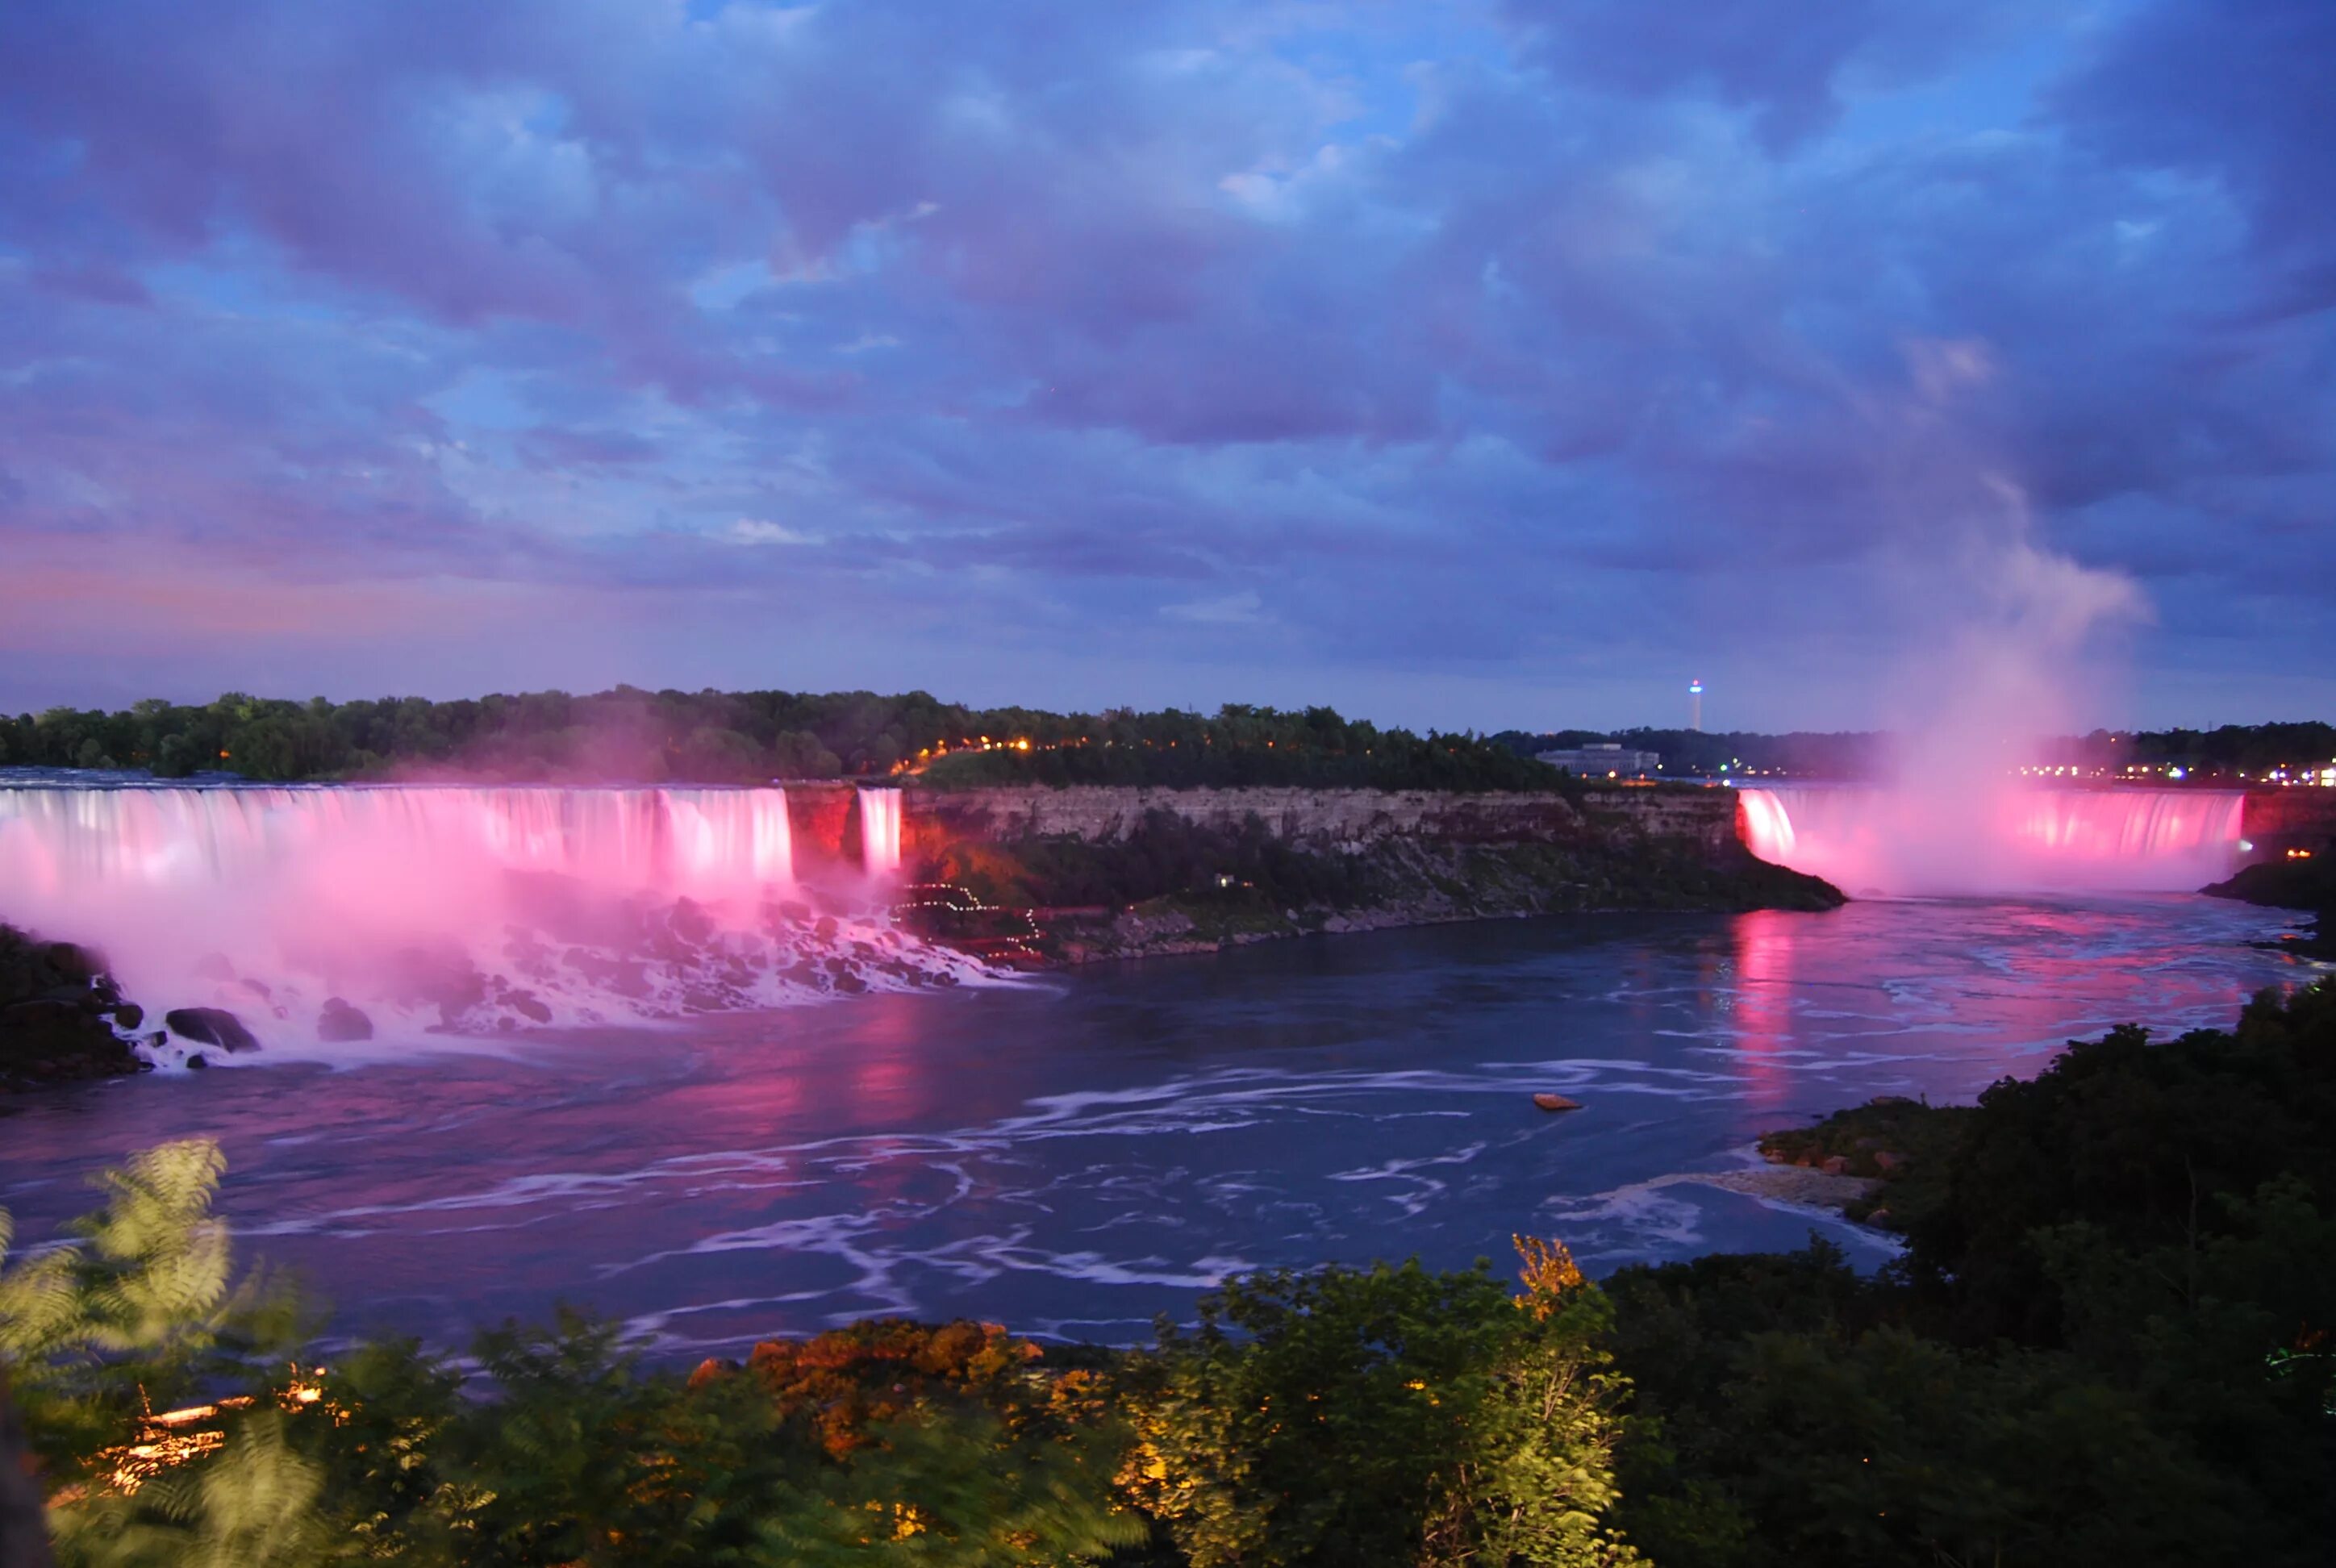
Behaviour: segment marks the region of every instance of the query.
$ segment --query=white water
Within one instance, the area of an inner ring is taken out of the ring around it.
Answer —
[[[902,792],[897,789],[877,788],[858,791],[863,868],[872,876],[889,876],[898,872],[902,862]]]
[[[0,788],[0,886],[38,896],[73,885],[141,890],[202,887],[230,891],[300,863],[361,850],[443,872],[460,867],[558,873],[603,886],[665,889],[679,896],[718,897],[794,880],[784,790],[486,788],[418,786],[334,788]]]
[[[979,979],[979,966],[895,932],[880,912],[814,914],[795,877],[786,794],[778,789],[380,787],[0,787],[0,920],[99,949],[127,995],[158,1018],[167,1008],[219,1005],[241,1017],[271,1049],[312,1044],[317,1010],[333,995],[353,1001],[385,1030],[477,1032],[776,1005],[826,994]],[[899,865],[900,792],[864,794],[872,871]]]
[[[2244,794],[2214,791],[2007,789],[1991,794],[1940,796],[1884,788],[1806,786],[1742,790],[1747,841],[1760,857],[1825,878],[1853,893],[1870,891],[1901,894],[2061,891],[2187,891],[2230,875],[2235,865],[2244,806]]]

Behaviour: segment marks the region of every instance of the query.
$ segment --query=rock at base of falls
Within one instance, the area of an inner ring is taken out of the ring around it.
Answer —
[[[334,1043],[369,1040],[374,1037],[374,1026],[367,1015],[341,998],[334,997],[326,1001],[316,1022],[316,1036],[321,1042]]]
[[[164,1024],[171,1035],[232,1053],[259,1050],[259,1041],[234,1014],[217,1008],[193,1008],[170,1010],[164,1015]]]

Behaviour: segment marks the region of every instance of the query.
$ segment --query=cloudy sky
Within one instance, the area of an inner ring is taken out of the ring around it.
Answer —
[[[902,688],[1052,706],[1326,701],[1386,721],[1485,726],[1680,722],[1688,677],[1705,677],[1716,726],[1864,726],[1955,681],[1961,648],[2010,647],[2070,682],[2073,721],[2157,723],[2336,715],[2336,12],[2328,0],[839,0],[782,7],[735,0],[14,0],[0,8],[0,703],[12,708],[248,689],[303,697],[606,684]]]

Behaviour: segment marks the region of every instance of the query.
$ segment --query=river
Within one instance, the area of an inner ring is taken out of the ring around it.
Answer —
[[[822,1006],[709,1017],[686,1027],[554,1030],[507,1040],[375,1048],[343,1066],[258,1059],[208,1074],[168,1073],[0,1102],[0,1197],[31,1242],[89,1203],[86,1175],[142,1144],[202,1134],[220,1139],[232,1164],[221,1201],[244,1255],[293,1266],[333,1309],[336,1333],[401,1331],[452,1346],[506,1315],[541,1319],[560,1301],[622,1320],[674,1359],[879,1313],[984,1317],[1039,1335],[1125,1342],[1231,1270],[1418,1256],[1439,1267],[1507,1257],[1512,1232],[1557,1234],[1594,1271],[1720,1250],[1794,1247],[1819,1230],[1874,1262],[1889,1242],[1830,1217],[1668,1177],[1743,1166],[1754,1135],[1886,1092],[1966,1101],[2002,1074],[2032,1075],[2063,1040],[2130,1018],[2164,1029],[2227,1022],[2250,991],[2309,972],[2246,941],[2280,927],[2276,915],[2190,895],[2051,901],[1870,901],[1825,914],[1561,917],[1280,942],[1208,957],[1091,969],[993,989],[864,996]],[[1543,1115],[1528,1096],[1547,1088],[1583,1101],[1580,1113]]]

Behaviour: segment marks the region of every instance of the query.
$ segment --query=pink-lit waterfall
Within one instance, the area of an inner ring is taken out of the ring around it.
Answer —
[[[887,788],[870,788],[859,790],[863,868],[872,876],[888,876],[897,872],[902,864],[902,791]]]
[[[1849,892],[1926,893],[2088,891],[2189,891],[2232,873],[2239,845],[2245,796],[2236,792],[2117,789],[2090,791],[2014,788],[1962,798],[1880,788],[1807,786],[1740,791],[1748,844],[1759,857],[1827,879]]]
[[[794,879],[787,803],[784,790],[479,788],[477,787],[0,789],[0,882],[16,899],[90,890],[235,889],[305,866],[354,856],[387,869],[404,865],[455,881],[479,870],[551,872],[610,888],[665,890],[680,896],[719,898]]]
[[[0,787],[0,920],[101,950],[126,994],[150,1009],[219,1005],[247,1018],[273,1051],[282,1037],[305,1037],[326,998],[342,998],[385,1024],[465,1031],[657,1017],[976,977],[978,968],[892,930],[881,914],[826,907],[797,883],[786,794],[781,789],[365,787]],[[899,864],[899,791],[862,794],[871,869]]]

